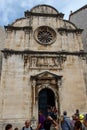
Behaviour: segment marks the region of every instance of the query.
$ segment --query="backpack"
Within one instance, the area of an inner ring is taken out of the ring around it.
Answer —
[[[33,130],[31,126],[30,125],[30,129]],[[24,130],[25,127],[23,127],[22,130]]]

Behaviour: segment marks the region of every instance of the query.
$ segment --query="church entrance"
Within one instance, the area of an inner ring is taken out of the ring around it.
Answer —
[[[32,109],[33,107],[32,115],[35,115],[35,112],[37,112],[37,120],[38,118],[38,110],[42,110],[45,116],[47,116],[47,110],[49,106],[56,107],[58,111],[57,113],[61,114],[60,113],[60,105],[59,92],[59,88],[61,84],[61,78],[63,77],[49,72],[47,71],[44,72],[33,76],[31,76],[32,82],[32,89],[33,93],[32,97],[33,95],[32,106],[33,104]]]
[[[47,115],[47,110],[48,106],[55,106],[55,97],[54,93],[51,89],[46,88],[42,89],[39,93],[39,98],[38,102],[39,110],[42,110],[45,116]]]

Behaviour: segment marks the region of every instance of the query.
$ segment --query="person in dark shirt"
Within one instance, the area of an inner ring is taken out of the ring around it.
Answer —
[[[50,130],[51,125],[52,121],[47,117],[45,121],[44,122],[44,129],[46,130]]]
[[[79,117],[80,114],[79,109],[76,109],[75,115]]]
[[[82,127],[82,123],[80,121],[76,121],[75,123],[74,130],[83,130]]]

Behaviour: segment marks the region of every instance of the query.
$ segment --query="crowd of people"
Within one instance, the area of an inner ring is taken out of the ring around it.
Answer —
[[[49,106],[48,111],[48,115],[46,116],[42,113],[44,112],[40,110],[39,113],[39,117],[37,126],[35,130],[87,130],[87,114],[84,115],[80,113],[78,109],[76,111],[72,116],[72,118],[68,117],[67,115],[67,111],[64,111],[62,115],[59,117],[58,118],[58,113],[55,107],[51,108]],[[25,124],[24,128],[23,126],[21,130],[33,130],[31,126],[31,124],[29,120],[27,120],[26,119]],[[13,130],[12,125],[13,124],[7,124],[5,128],[5,130]],[[17,128],[17,127],[13,129],[15,130],[20,130]]]
[[[21,130],[33,130],[31,126],[31,124],[29,120],[27,120],[26,119],[25,124],[22,128]],[[12,124],[8,124],[5,126],[5,130],[13,130],[13,127]],[[15,129],[14,127],[14,130],[19,130],[17,126]]]
[[[60,117],[56,117],[59,116],[56,114],[58,114],[56,109],[54,108],[52,109],[48,108],[48,114],[47,118],[44,117],[43,112],[40,111],[39,114],[39,121],[38,125],[37,130],[87,130],[87,114],[84,115],[80,113],[78,109],[76,109],[76,111],[72,116],[72,118],[68,117],[67,115],[67,111],[64,111],[62,115]]]

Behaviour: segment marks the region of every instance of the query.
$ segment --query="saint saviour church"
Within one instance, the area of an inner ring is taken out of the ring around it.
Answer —
[[[34,7],[29,11],[28,10],[24,12],[25,17],[16,20],[11,24],[5,27],[6,34],[6,38],[4,48],[2,51],[3,59],[1,76],[0,99],[0,121],[3,126],[8,122],[19,125],[19,124],[23,124],[26,119],[30,119],[34,118],[37,122],[38,118],[38,111],[42,109],[46,116],[48,106],[54,106],[58,109],[58,113],[60,116],[65,109],[70,117],[74,113],[77,108],[83,113],[87,112],[87,92],[86,83],[87,83],[85,75],[87,71],[87,53],[84,51],[81,36],[83,30],[78,28],[71,22],[63,19],[64,14],[57,11],[54,7],[47,5],[39,5]]]

